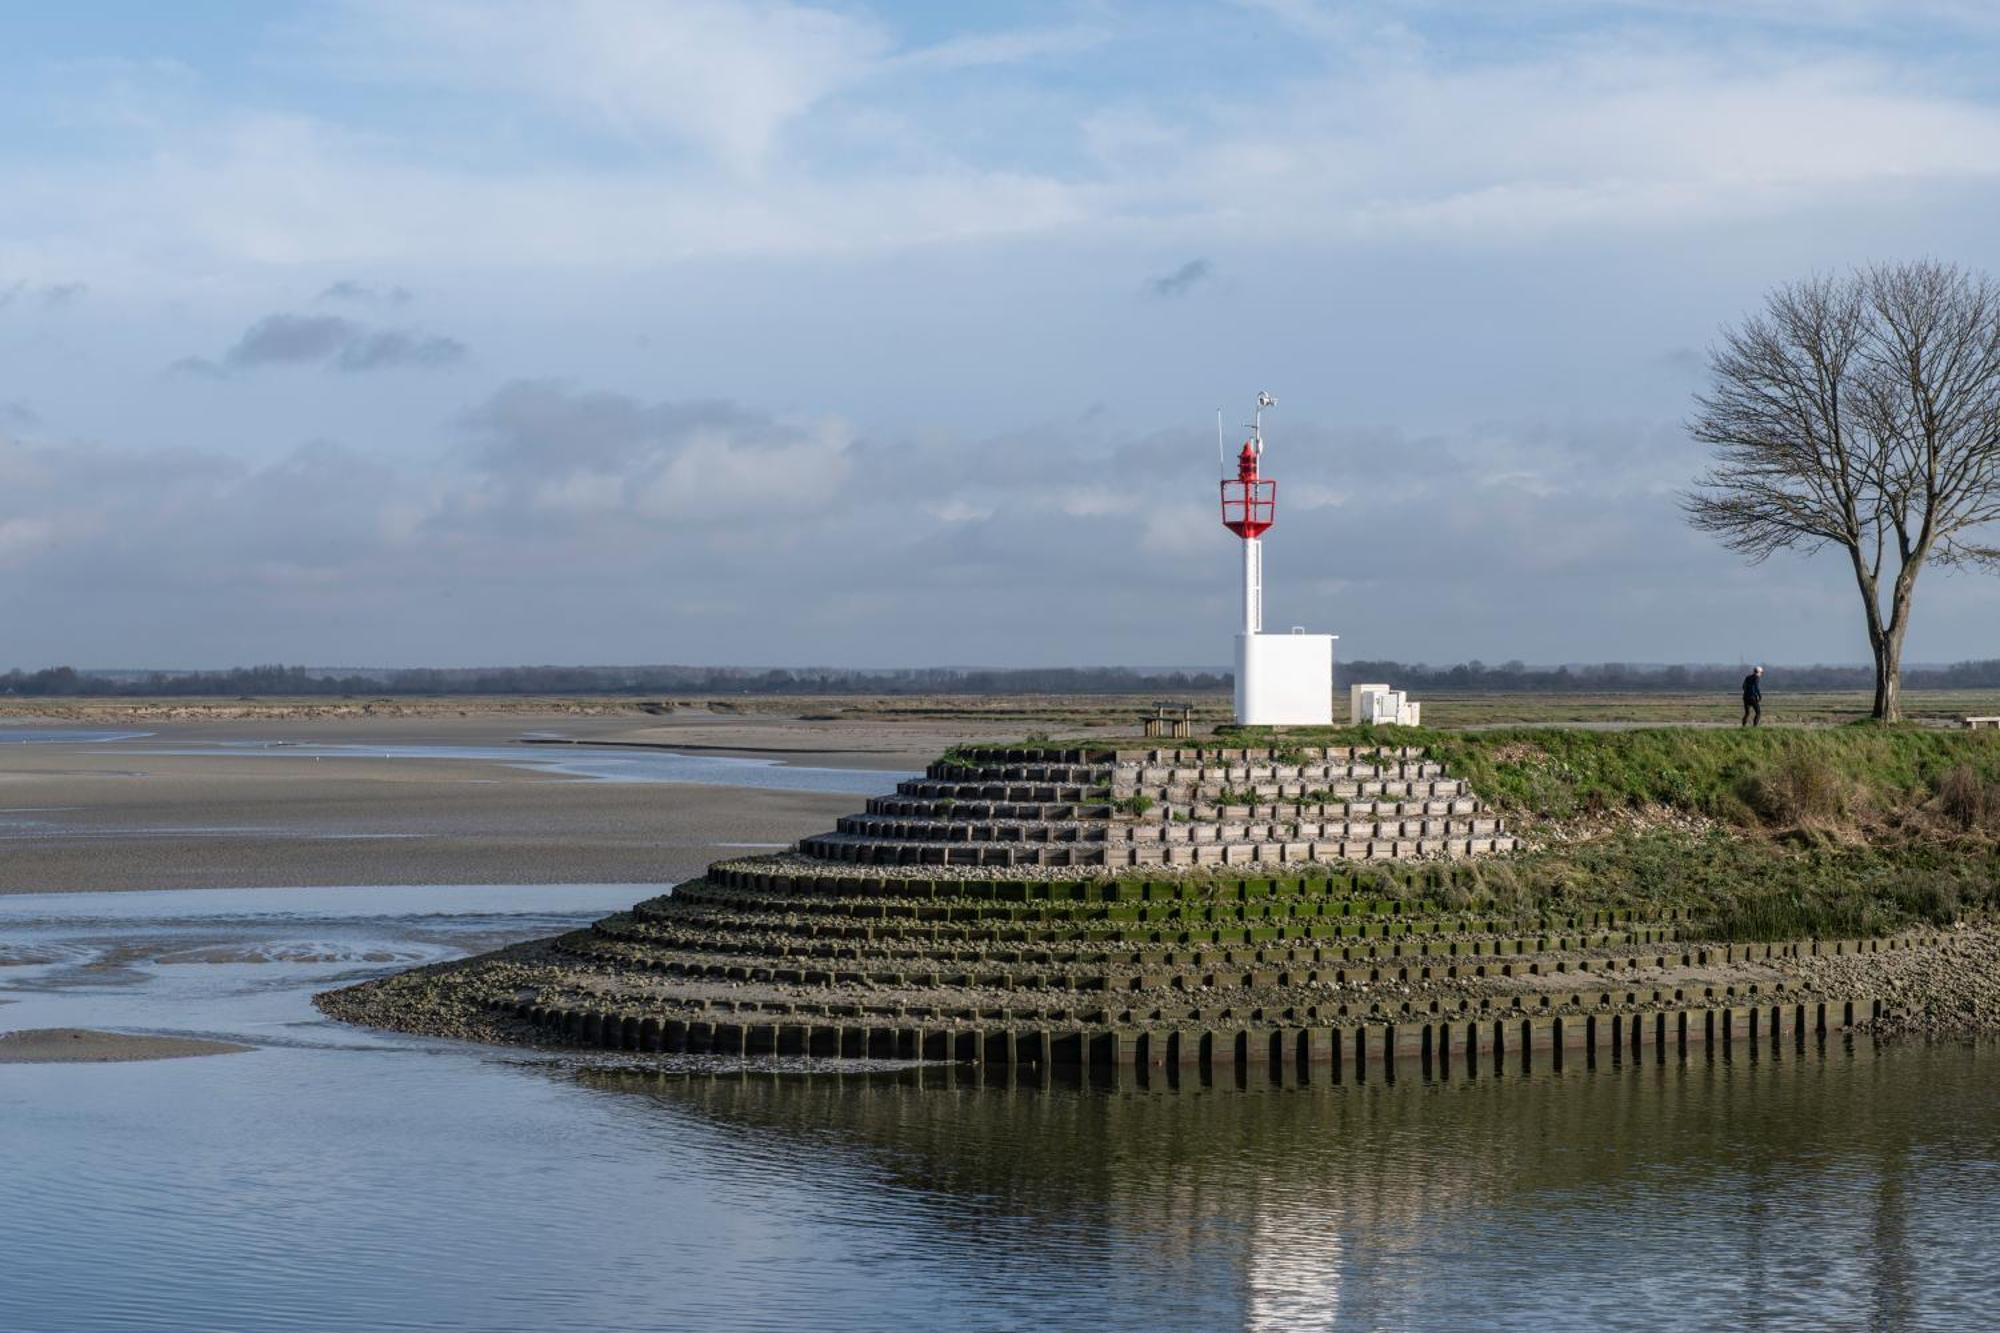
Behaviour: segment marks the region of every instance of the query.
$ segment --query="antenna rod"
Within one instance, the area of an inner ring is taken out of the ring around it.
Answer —
[[[1223,409],[1219,406],[1216,410],[1219,475],[1227,476],[1226,451],[1224,438]]]

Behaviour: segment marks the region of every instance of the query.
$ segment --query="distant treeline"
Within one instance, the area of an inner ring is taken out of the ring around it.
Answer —
[[[295,666],[266,666],[180,673],[79,671],[68,667],[0,674],[0,694],[55,697],[96,696],[590,695],[987,694],[1199,693],[1226,690],[1232,682],[1228,672],[1130,670],[1123,668],[983,669],[928,668],[903,670],[719,668],[664,665],[633,667],[531,667],[334,671]]]
[[[1225,691],[1233,682],[1227,671],[1148,670],[1108,667],[1032,669],[806,669],[671,666],[334,670],[275,665],[194,672],[82,671],[67,667],[0,674],[0,695],[39,697],[133,696],[638,695],[1157,694],[1164,698]],[[1382,661],[1342,662],[1336,668],[1336,685],[1379,680],[1416,693],[1528,693],[1725,691],[1736,689],[1745,670],[1742,666],[1601,664],[1542,667],[1512,661],[1493,666],[1476,661],[1445,667]],[[1871,690],[1874,677],[1869,666],[1822,665],[1791,667],[1767,666],[1767,690]],[[2000,658],[1952,665],[1905,667],[1905,689],[2000,689]]]
[[[1742,665],[1644,665],[1612,663],[1588,665],[1530,666],[1516,660],[1493,666],[1476,660],[1447,667],[1380,661],[1360,661],[1336,664],[1336,682],[1382,681],[1421,695],[1425,692],[1540,693],[1616,692],[1663,693],[1735,690],[1749,669]],[[1865,665],[1785,666],[1766,664],[1766,690],[1873,690],[1873,668]],[[1905,689],[1957,689],[2000,688],[2000,658],[1939,666],[1906,666],[1902,675]]]

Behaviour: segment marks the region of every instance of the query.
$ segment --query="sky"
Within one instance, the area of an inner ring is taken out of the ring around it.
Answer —
[[[1216,409],[1235,444],[1261,389],[1279,520],[1266,542],[1267,625],[1337,633],[1342,657],[1420,661],[1861,662],[1868,655],[1856,595],[1835,554],[1749,566],[1683,524],[1675,499],[1705,463],[1684,429],[1715,338],[1779,283],[1872,262],[1932,257],[2000,273],[2000,7],[1978,0],[1511,0],[816,4],[729,0],[359,0],[312,4],[107,1],[0,11],[0,667],[606,663],[810,665],[1224,665],[1237,619],[1238,548],[1216,515]],[[1919,586],[1909,661],[2000,657],[2000,578],[1927,570]]]

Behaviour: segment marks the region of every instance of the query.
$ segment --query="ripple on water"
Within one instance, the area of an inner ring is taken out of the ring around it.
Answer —
[[[261,1044],[231,1059],[104,1067],[20,1067],[0,1076],[0,1120],[10,1152],[0,1179],[0,1329],[321,1329],[992,1328],[1205,1329],[1982,1327],[2000,1225],[2000,1048],[1990,1043],[1892,1049],[1834,1041],[1824,1056],[1617,1066],[1435,1083],[1416,1077],[1299,1090],[1192,1081],[1179,1092],[976,1086],[938,1069],[914,1075],[635,1075],[338,1028],[316,1017],[309,995],[331,980],[385,970],[369,951],[405,958],[593,916],[528,892],[460,898],[461,917],[383,915],[381,898],[312,892],[288,916],[197,897],[180,920],[160,901],[118,918],[76,913],[12,948],[88,947],[194,965],[140,968],[141,985],[50,994],[10,988],[9,1025],[179,1029]]]

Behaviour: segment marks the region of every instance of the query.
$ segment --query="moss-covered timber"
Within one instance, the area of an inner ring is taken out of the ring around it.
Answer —
[[[1418,1051],[1509,1042],[1558,1046],[1633,1040],[1726,1040],[1753,1019],[1795,1035],[1853,1021],[1939,1030],[1989,1026],[2000,1013],[2000,934],[1983,926],[2000,885],[2000,746],[1991,735],[1854,727],[1820,732],[1514,730],[1476,734],[1343,732],[1141,752],[1058,743],[956,750],[815,853],[721,862],[703,879],[569,935],[328,995],[321,1006],[353,1021],[491,1040],[733,1055],[872,1056],[1085,1063],[1324,1057],[1351,1042]],[[852,840],[925,848],[965,838],[1004,838],[1006,825],[1172,825],[1179,811],[1269,849],[1309,820],[1400,817],[1407,803],[1443,802],[1444,819],[1506,817],[1529,844],[1503,856],[1392,856],[1361,863],[1319,858],[1121,869],[940,863],[846,864]],[[1328,746],[1379,776],[1327,778]],[[1426,784],[1423,791],[1332,791],[1349,780]]]

